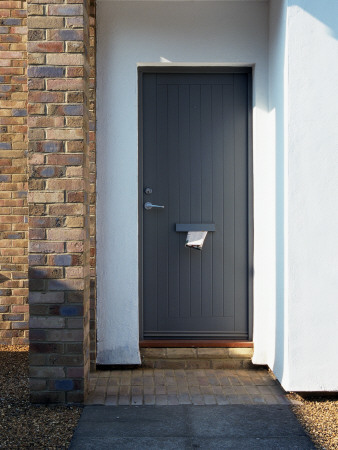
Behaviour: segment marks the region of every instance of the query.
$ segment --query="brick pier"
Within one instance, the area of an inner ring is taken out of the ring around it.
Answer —
[[[89,110],[90,70],[89,1],[28,0],[28,9],[28,157],[29,253],[30,359],[31,398],[32,402],[83,402],[88,389],[89,361],[90,253],[90,225]]]

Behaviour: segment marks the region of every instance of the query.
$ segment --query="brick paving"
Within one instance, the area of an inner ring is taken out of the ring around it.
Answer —
[[[245,404],[249,405],[260,404],[282,404],[286,405],[290,403],[280,385],[268,371],[261,369],[239,370],[197,369],[193,370],[175,369],[147,369],[140,368],[133,370],[103,370],[90,374],[90,392],[86,402],[87,405],[107,405],[112,406],[125,405],[224,405]]]

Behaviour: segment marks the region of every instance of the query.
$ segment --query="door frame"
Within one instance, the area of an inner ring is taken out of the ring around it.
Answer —
[[[190,66],[182,65],[162,64],[160,65],[141,65],[137,67],[138,75],[138,91],[137,95],[138,101],[138,225],[139,235],[138,239],[139,249],[138,254],[139,264],[139,340],[144,341],[143,332],[143,217],[144,211],[142,206],[143,204],[143,110],[143,75],[146,73],[200,73],[207,74],[222,73],[226,74],[247,73],[248,77],[248,170],[247,176],[248,184],[248,206],[247,210],[248,254],[247,280],[248,292],[248,341],[252,341],[253,335],[253,309],[254,305],[253,292],[253,278],[254,270],[253,266],[254,246],[254,227],[253,204],[253,133],[252,94],[253,90],[252,83],[252,66],[214,66],[196,65]],[[211,338],[207,338],[211,342],[216,339]],[[167,341],[170,339],[166,338],[162,341]]]

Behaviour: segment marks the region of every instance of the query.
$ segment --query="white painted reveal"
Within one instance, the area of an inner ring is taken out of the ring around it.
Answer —
[[[267,349],[269,314],[269,305],[275,299],[275,195],[274,191],[275,179],[274,152],[269,149],[268,93],[267,88],[268,2],[103,2],[99,1],[97,15],[98,38],[97,61],[97,124],[98,128],[97,155],[97,202],[98,350],[98,364],[134,364],[139,362],[138,341],[139,306],[138,287],[138,191],[137,168],[138,161],[137,114],[137,64],[169,61],[173,63],[236,64],[254,66],[254,123],[253,138],[254,152],[255,276],[254,289],[255,303],[254,334],[256,363],[265,363],[267,359]]]

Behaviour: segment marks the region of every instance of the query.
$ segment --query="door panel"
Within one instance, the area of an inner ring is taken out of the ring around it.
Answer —
[[[247,73],[208,74],[178,73],[143,73],[142,78],[142,143],[143,151],[141,197],[142,201],[165,206],[164,209],[145,210],[141,204],[143,220],[143,338],[193,337],[222,337],[248,339],[248,77]],[[186,233],[175,232],[176,223],[214,223],[217,231],[208,233],[202,251],[185,247]],[[153,190],[149,195],[144,193],[146,186]]]

